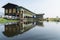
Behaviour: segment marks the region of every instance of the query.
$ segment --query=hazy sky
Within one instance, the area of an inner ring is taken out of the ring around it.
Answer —
[[[56,17],[56,16],[60,17],[60,0],[0,0],[0,12],[4,12],[4,8],[3,10],[2,6],[8,3],[11,3],[16,4],[20,6],[22,6],[32,11],[33,12],[38,13],[36,14],[41,13],[45,13],[44,17]]]

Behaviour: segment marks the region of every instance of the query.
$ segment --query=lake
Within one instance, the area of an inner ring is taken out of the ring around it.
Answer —
[[[0,40],[60,40],[60,22],[34,22],[32,23],[20,23],[6,24],[0,24]]]

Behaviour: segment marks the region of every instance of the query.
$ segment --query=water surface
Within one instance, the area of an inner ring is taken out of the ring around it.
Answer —
[[[0,40],[60,40],[60,22],[36,22],[38,23],[35,22],[33,23],[24,23],[26,24],[22,23],[14,24],[10,24],[4,25],[6,24],[0,24]]]

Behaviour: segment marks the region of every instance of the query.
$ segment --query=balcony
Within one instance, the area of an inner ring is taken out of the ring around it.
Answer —
[[[13,16],[11,16],[5,15],[4,18],[9,19],[19,19],[19,17]]]

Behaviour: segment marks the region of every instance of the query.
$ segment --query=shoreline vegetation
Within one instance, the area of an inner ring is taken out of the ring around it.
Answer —
[[[0,24],[5,23],[16,22],[20,21],[17,19],[12,19],[0,18]],[[46,18],[42,20],[47,21],[51,21],[60,22],[60,18],[56,19],[58,18]],[[41,22],[43,21],[38,21]]]
[[[14,22],[18,22],[18,20],[14,20],[10,19],[0,18],[0,23],[5,23]]]
[[[60,22],[60,18],[45,18],[44,21],[49,21]]]

